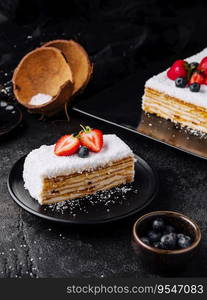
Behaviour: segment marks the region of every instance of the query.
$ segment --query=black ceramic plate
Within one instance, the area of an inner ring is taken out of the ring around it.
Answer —
[[[44,206],[40,206],[36,200],[34,200],[24,188],[22,174],[25,157],[23,157],[15,163],[8,177],[8,188],[12,197],[16,203],[30,213],[45,219],[61,223],[76,224],[94,224],[110,222],[124,218],[136,213],[144,208],[153,200],[157,193],[158,189],[158,182],[157,175],[145,161],[139,157],[136,157],[137,160],[135,164],[135,181],[131,184],[125,185],[108,191],[102,192],[77,200],[70,201],[56,205]]]
[[[0,100],[0,136],[2,136],[8,133],[14,129],[21,123],[22,119],[22,114],[20,110],[11,102],[6,101],[4,100]]]

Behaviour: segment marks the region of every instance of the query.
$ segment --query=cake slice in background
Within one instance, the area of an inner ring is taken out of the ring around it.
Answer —
[[[186,126],[193,130],[207,133],[207,56],[207,48],[199,53],[184,60],[178,60],[167,70],[151,78],[146,82],[144,96],[143,94],[142,108],[145,112],[150,113],[171,121],[175,123],[179,123],[182,127]]]

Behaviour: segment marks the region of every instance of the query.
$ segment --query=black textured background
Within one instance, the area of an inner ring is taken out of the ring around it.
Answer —
[[[138,0],[124,1],[74,0],[66,1],[58,0],[52,5],[52,1],[0,0],[0,83],[9,80],[13,69],[24,54],[44,42],[57,38],[75,39],[85,47],[95,65],[94,76],[81,98],[94,95],[130,75],[147,70],[160,71],[169,65],[175,59],[196,53],[207,45],[207,30],[206,23],[207,5],[206,1],[178,1]],[[80,277],[124,277],[133,278],[161,276],[144,268],[139,259],[132,250],[130,243],[132,225],[137,216],[118,223],[102,227],[79,228],[61,227],[36,218],[23,211],[13,202],[7,190],[6,179],[10,169],[17,159],[42,144],[54,142],[60,133],[56,130],[50,121],[41,122],[24,111],[24,120],[23,127],[13,134],[0,141],[0,222],[1,226],[0,237],[0,277],[54,277]],[[193,218],[200,225],[203,235],[201,251],[186,269],[179,269],[176,274],[168,274],[164,276],[192,277],[207,276],[206,239],[206,178],[206,162],[166,147],[137,135],[80,115],[73,112],[73,122],[89,124],[100,128],[107,132],[114,132],[124,139],[136,153],[140,155],[157,169],[161,183],[160,196],[145,211],[160,209],[170,209],[182,212]]]
[[[24,54],[41,43],[56,38],[74,39],[81,43],[87,50],[95,64],[95,71],[94,76],[87,90],[87,96],[98,92],[135,72],[140,68],[147,68],[154,64],[163,66],[163,60],[167,59],[167,66],[182,54],[185,57],[200,50],[207,44],[206,25],[206,19],[207,5],[206,1],[194,0],[183,1],[145,0],[89,0],[60,0],[55,2],[48,0],[44,1],[36,0],[0,0],[0,69],[14,67]]]

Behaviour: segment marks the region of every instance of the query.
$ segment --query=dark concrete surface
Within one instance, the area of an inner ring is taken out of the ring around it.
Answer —
[[[51,277],[55,278],[68,277],[123,277],[134,278],[164,276],[192,277],[197,276],[207,276],[207,229],[207,165],[205,161],[147,139],[136,134],[78,114],[74,112],[69,128],[84,123],[100,128],[105,132],[115,132],[128,143],[135,153],[141,156],[157,170],[160,178],[160,191],[158,196],[150,206],[138,215],[119,222],[102,226],[78,227],[64,227],[44,221],[25,212],[14,203],[8,192],[6,182],[11,167],[19,158],[40,145],[54,143],[59,136],[65,132],[60,124],[55,124],[51,121],[41,121],[25,112],[23,126],[0,141],[0,277]],[[163,1],[159,0],[141,1],[108,1],[104,0],[96,1],[59,1],[53,5],[51,1],[38,1],[2,0],[0,4],[0,85],[11,79],[12,72],[23,55],[46,41],[58,38],[75,39],[85,47],[94,63],[94,75],[89,85],[79,100],[84,101],[86,97],[91,97],[138,71],[145,76],[150,76],[166,68],[176,59],[189,56],[205,47],[207,43],[206,28],[206,2],[189,0],[187,4],[182,1]],[[177,274],[155,274],[143,267],[140,260],[133,252],[130,242],[133,222],[140,214],[157,209],[169,209],[179,211],[193,218],[201,226],[202,234],[201,251],[185,269],[177,270]],[[126,122],[126,118],[134,123],[137,119],[131,120],[130,111],[122,111],[117,109],[115,117],[121,122]],[[110,107],[106,107],[107,113],[113,119],[113,114]],[[144,87],[140,80],[138,86]]]
[[[139,214],[120,222],[99,226],[60,226],[38,218],[31,215],[20,208],[13,201],[8,192],[6,183],[8,174],[15,161],[28,152],[42,144],[49,144],[55,142],[56,138],[65,132],[65,127],[61,122],[41,121],[25,113],[25,120],[22,127],[2,140],[0,147],[0,155],[1,159],[0,170],[1,177],[0,188],[0,277],[30,277],[41,278],[50,277],[57,278],[64,277],[71,278],[76,277],[80,278],[87,277],[113,277],[132,278],[163,276],[183,276],[190,277],[207,275],[207,260],[206,253],[207,237],[206,228],[207,224],[206,217],[207,212],[206,203],[207,174],[206,169],[206,161],[194,157],[149,140],[128,131],[74,112],[71,115],[71,122],[68,127],[74,130],[80,123],[98,127],[106,133],[116,133],[127,142],[134,152],[149,162],[158,172],[160,179],[160,190],[159,194],[152,204]],[[146,269],[133,251],[130,240],[133,223],[137,217],[147,212],[160,209],[166,209],[179,211],[194,219],[199,225],[202,231],[202,242],[200,252],[185,269],[177,270],[176,274],[154,274],[150,269]]]

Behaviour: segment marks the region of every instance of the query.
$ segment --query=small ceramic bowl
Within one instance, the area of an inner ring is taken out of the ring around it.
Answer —
[[[178,268],[182,267],[189,262],[196,253],[199,247],[200,242],[201,238],[201,233],[199,228],[196,223],[186,216],[177,212],[171,211],[155,211],[144,215],[137,220],[133,226],[132,243],[135,252],[139,255],[140,259],[150,267],[150,269],[163,271],[178,270]],[[144,233],[148,230],[151,223],[157,217],[163,218],[169,224],[173,226],[178,229],[180,233],[183,233],[191,237],[192,243],[188,248],[175,250],[166,250],[152,247],[144,243],[141,239],[144,235]]]

